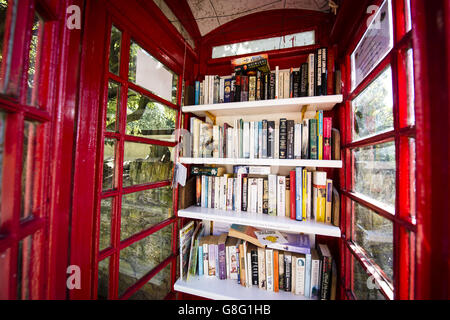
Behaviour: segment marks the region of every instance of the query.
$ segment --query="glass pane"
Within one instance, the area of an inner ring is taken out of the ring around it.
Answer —
[[[23,219],[33,216],[33,198],[35,195],[33,192],[34,185],[35,169],[36,140],[36,126],[33,122],[25,121],[24,126],[24,133],[22,163],[22,180],[21,187],[22,191],[21,206],[21,213],[20,218]]]
[[[165,298],[169,293],[171,289],[171,264],[168,265],[151,279],[141,288],[128,299],[130,300],[161,300]]]
[[[9,0],[2,0],[4,1],[0,1],[0,86],[3,84],[4,74],[4,72],[7,70],[3,70],[3,55],[7,56],[6,52],[4,53],[5,44],[8,42],[7,35],[6,24],[8,9]],[[4,89],[0,87],[0,92]]]
[[[306,46],[315,44],[315,32],[313,31],[304,32],[298,33],[275,37],[242,42],[218,46],[213,47],[212,52],[212,58],[218,58],[260,52]]]
[[[377,214],[373,211],[353,201],[355,218],[354,227],[354,242],[356,243],[365,250],[369,258],[373,260],[385,273],[389,280],[392,281],[393,277],[393,223]]]
[[[106,117],[106,131],[113,132],[119,132],[119,125],[118,121],[119,117],[118,110],[120,110],[118,102],[120,95],[120,86],[117,82],[109,81],[108,86],[107,108]]]
[[[121,240],[125,239],[173,216],[172,195],[172,190],[169,185],[165,187],[157,188],[123,195],[122,200],[121,223]]]
[[[114,74],[119,75],[120,66],[120,62],[121,40],[121,31],[119,30],[114,26],[113,25],[111,29],[110,40],[110,44],[109,65],[109,71]]]
[[[412,28],[411,11],[411,0],[405,0],[405,14],[406,32],[410,31]]]
[[[115,139],[111,139],[105,138],[104,144],[103,167],[103,179],[102,190],[112,189],[116,187],[115,168],[115,161],[116,147],[117,143]]]
[[[415,125],[415,91],[414,80],[413,49],[409,49],[406,53],[404,60],[406,64],[407,80],[407,95],[408,115],[408,125]]]
[[[409,138],[409,157],[410,155],[409,163],[410,169],[409,176],[410,182],[409,180],[410,186],[410,198],[409,196],[410,204],[410,213],[412,221],[412,223],[416,224],[416,146],[415,139],[413,138]]]
[[[104,300],[108,299],[109,283],[109,273],[110,257],[109,257],[99,262],[98,267],[98,283],[97,298],[100,300]]]
[[[139,184],[170,180],[172,179],[174,148],[172,147],[130,142],[125,142],[124,148],[123,179],[123,186],[129,186]]]
[[[5,134],[6,118],[5,114],[0,112],[0,202],[1,204],[2,186],[2,181],[3,161],[3,154],[5,137],[4,136]],[[2,222],[1,217],[1,205],[0,208],[0,227]]]
[[[173,134],[176,127],[176,110],[154,101],[143,95],[139,94],[132,90],[128,90],[127,111],[127,116],[126,133],[130,135],[139,136],[154,139],[168,141],[174,141],[175,139]]]
[[[32,236],[29,236],[19,242],[18,247],[17,277],[17,299],[22,300],[30,300],[30,273],[31,263],[32,241]]]
[[[42,35],[43,23],[39,16],[35,13],[32,29],[31,39],[29,53],[28,75],[27,82],[27,105],[37,105],[38,103],[39,69],[41,49]]]
[[[100,225],[99,249],[99,252],[109,247],[111,243],[111,218],[113,207],[113,202],[114,204],[113,198],[109,198],[101,200]]]
[[[172,225],[168,226],[141,240],[121,250],[120,255],[119,278],[119,297],[132,285],[138,280],[157,266],[172,254]]]
[[[175,104],[177,103],[177,94],[178,76],[166,67],[138,45],[135,42],[131,41],[130,50],[129,75],[129,80],[134,83],[150,91],[160,97]]]
[[[354,149],[353,149],[355,177],[353,191],[360,193],[391,207],[390,210],[393,210],[395,206],[396,188],[396,151],[394,141],[382,144]]]
[[[353,262],[353,292],[358,300],[386,300],[385,298],[377,288],[375,284],[360,264],[356,259],[352,258]]]
[[[353,140],[358,140],[384,132],[393,129],[393,102],[392,79],[392,74],[390,66],[378,76],[379,77],[375,80],[354,99],[352,103],[354,119],[353,128]]]

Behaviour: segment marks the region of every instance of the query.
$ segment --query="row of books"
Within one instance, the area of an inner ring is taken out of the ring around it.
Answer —
[[[245,101],[251,101],[300,97],[327,95],[327,48],[318,48],[315,53],[309,54],[306,62],[295,68],[281,69],[277,66],[271,72],[268,62],[267,56],[258,57],[259,60],[249,62],[247,65],[241,65],[232,64],[235,66],[232,74],[227,76],[210,75],[206,75],[203,81],[195,81],[195,105],[222,103]]]
[[[244,121],[240,119],[235,120],[233,126],[227,123],[222,126],[204,122],[195,117],[191,118],[191,133],[189,139],[193,141],[182,147],[190,150],[182,150],[185,156],[197,158],[217,158],[282,159],[300,159],[329,160],[334,159],[339,155],[339,151],[332,149],[332,145],[339,133],[336,129],[332,129],[332,117],[323,117],[323,111],[317,111],[315,119],[305,119],[300,123],[283,118],[278,122],[269,120],[255,121]]]
[[[282,291],[289,292],[309,298],[326,300],[335,298],[336,278],[336,267],[327,244],[318,244],[316,248],[310,248],[309,235],[301,234],[289,234],[266,230],[260,230],[247,226],[232,225],[227,233],[223,233],[219,235],[206,235],[201,221],[194,230],[194,225],[188,225],[184,228],[193,229],[187,266],[181,273],[186,281],[190,281],[195,276],[216,277],[222,280],[230,279],[245,287],[258,287],[259,289],[276,292]]]
[[[225,168],[199,167],[191,167],[191,173],[196,176],[196,189],[195,204],[200,207],[231,211],[266,214],[274,216],[281,216],[300,221],[306,220],[319,222],[339,226],[339,197],[331,179],[327,179],[327,173],[320,171],[309,171],[303,167],[297,167],[289,172],[288,176],[271,174],[270,167],[246,166],[233,166],[233,174],[225,173]]]

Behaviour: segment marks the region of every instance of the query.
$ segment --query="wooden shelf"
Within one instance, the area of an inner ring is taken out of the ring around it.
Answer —
[[[329,95],[327,96],[304,97],[298,98],[263,100],[214,104],[187,106],[182,106],[182,112],[189,112],[201,117],[206,116],[206,111],[217,117],[241,115],[239,116],[257,115],[294,112],[301,112],[304,106],[307,106],[306,111],[324,110],[325,111],[330,110],[337,104],[343,101],[343,95]]]
[[[231,158],[189,158],[181,157],[180,162],[184,164],[209,164],[220,165],[242,165],[265,166],[271,166],[304,167],[336,168],[342,168],[342,160],[319,160],[285,159],[251,159],[243,158],[239,159]]]
[[[200,276],[196,276],[188,281],[185,281],[178,279],[174,285],[174,290],[180,292],[216,300],[312,300],[300,295],[296,295],[290,292],[286,292],[282,291],[278,292],[272,292],[254,287],[244,287],[238,284],[236,280],[221,280],[216,277]]]
[[[323,223],[319,223],[314,221],[301,221],[293,220],[287,217],[272,216],[265,214],[243,212],[229,211],[191,206],[191,207],[184,209],[178,211],[178,217],[213,221],[252,226],[258,228],[279,230],[280,231],[295,233],[301,233],[321,235],[333,237],[340,237],[341,235],[340,228],[335,226]]]

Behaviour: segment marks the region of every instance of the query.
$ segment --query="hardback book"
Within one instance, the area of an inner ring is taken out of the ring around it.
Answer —
[[[328,53],[327,48],[322,48],[322,69],[321,67],[322,74],[322,78],[321,95],[327,95],[327,80],[328,76],[327,71],[327,65]]]
[[[264,247],[257,238],[255,234],[255,231],[260,231],[254,227],[250,226],[246,226],[234,224],[233,223],[230,227],[228,234],[229,237],[233,237],[247,241],[259,247],[264,248]]]
[[[332,148],[331,144],[332,118],[330,117],[324,117],[323,124],[323,160],[331,160],[331,148]]]
[[[317,134],[318,130],[317,121],[316,119],[309,119],[309,158],[313,160],[317,160],[318,158],[318,138]]]
[[[278,176],[270,174],[272,175],[268,175],[268,214],[274,216],[278,215],[277,214],[277,177]]]
[[[249,157],[250,159],[250,123],[248,122],[243,122],[243,133],[242,135],[243,139],[242,144],[243,142],[243,157],[248,159]]]
[[[234,191],[233,193],[234,185],[234,178],[230,178],[232,177],[228,178],[227,187],[227,191],[226,206],[226,210],[231,211],[233,210],[233,197]]]
[[[277,213],[277,216],[281,216],[284,217],[285,215],[285,204],[286,198],[285,194],[286,190],[286,177],[284,176],[277,176],[277,205],[276,209]]]
[[[302,123],[302,134],[301,153],[301,158],[304,159],[309,159],[309,121],[308,119],[304,119]]]
[[[257,213],[263,214],[263,204],[264,186],[264,179],[262,178],[258,178],[256,179],[257,181]]]
[[[259,286],[259,280],[258,261],[258,249],[257,247],[253,245],[249,245],[249,249],[251,258],[251,265],[252,285],[255,286]]]
[[[296,253],[306,254],[311,252],[309,235],[305,234],[299,234],[287,233],[281,232],[281,235],[288,241],[283,243],[282,239],[278,239],[273,242],[267,243],[266,247],[274,249],[281,250],[289,252]]]
[[[292,279],[291,275],[292,267],[292,253],[288,252],[284,252],[284,290],[288,292],[291,292]]]
[[[331,179],[327,179],[326,182],[326,198],[325,217],[325,221],[327,224],[331,224],[332,222],[332,208],[333,188],[333,182]]]
[[[221,176],[226,173],[226,168],[222,167],[206,167],[192,166],[191,169],[191,174],[194,175],[216,176]]]
[[[281,120],[280,118],[279,133],[279,159],[287,159],[287,120],[286,118],[282,118]]]
[[[269,206],[268,207],[269,195],[269,183],[267,178],[264,178],[263,181],[263,200],[262,205],[263,203],[262,211],[263,209],[263,214],[268,214],[268,210]]]
[[[194,221],[192,221],[180,229],[179,234],[180,244],[179,249],[180,247],[180,277],[185,280],[187,279],[189,262],[189,258],[192,241],[195,228]]]
[[[293,264],[295,264],[295,289],[294,294],[299,295],[305,295],[305,276],[306,262],[306,258],[304,254],[294,254],[293,257]]]
[[[195,204],[200,207],[201,205],[201,199],[202,181],[202,176],[196,176],[196,200]]]
[[[275,144],[275,122],[273,121],[267,121],[267,157],[270,158],[274,158]]]
[[[290,176],[286,176],[285,182],[286,180],[285,187],[285,216],[290,218],[290,208],[291,204],[290,197]]]
[[[304,293],[305,297],[309,298],[311,289],[310,290],[311,284],[311,254],[305,254],[305,270],[304,289]]]
[[[232,102],[231,101],[231,86],[232,78],[230,77],[226,77],[224,81],[224,103]]]
[[[273,272],[273,249],[265,249],[266,265],[266,277],[267,291],[274,291],[274,281]]]
[[[301,66],[300,73],[300,78],[299,95],[300,97],[304,97],[308,96],[308,65],[307,63],[303,63]]]
[[[309,297],[313,299],[318,299],[320,295],[320,283],[321,279],[320,277],[321,271],[321,261],[318,253],[316,249],[312,249],[311,252],[311,280],[310,293]]]
[[[266,120],[262,120],[262,158],[268,158],[268,121]]]
[[[226,262],[227,264],[226,257],[226,245],[227,235],[228,234],[224,233],[218,237],[218,253],[219,269],[218,267],[219,275],[219,279],[223,280],[227,278],[226,267]]]
[[[295,124],[294,129],[294,142],[293,140],[294,146],[294,159],[302,159],[302,124]]]
[[[214,198],[213,198],[215,194],[213,188],[215,187],[214,178],[216,177],[209,176],[208,179],[208,190],[207,188],[208,196],[208,208],[214,208]]]
[[[312,211],[314,215],[316,222],[320,222],[325,223],[326,205],[326,172],[316,171],[313,174],[313,202]]]
[[[248,97],[248,101],[255,101],[256,99],[256,75],[249,75],[248,79],[249,83],[249,90]]]
[[[296,198],[296,215],[295,219],[299,221],[303,221],[303,212],[302,210],[303,206],[302,202],[303,190],[303,177],[302,173],[303,171],[303,167],[296,167],[295,170],[296,186],[295,184],[296,195],[295,200]]]
[[[333,188],[332,208],[332,224],[335,226],[339,227],[340,225],[340,199],[339,194],[336,188],[334,186]]]
[[[279,264],[278,266],[279,260],[279,254],[278,250],[273,250],[273,282],[274,292],[279,292]]]
[[[279,259],[278,265],[279,271],[279,290],[283,290],[284,292],[285,286],[285,280],[284,261],[284,251],[279,251],[279,255],[278,253]]]
[[[265,249],[263,248],[258,247],[257,249],[258,261],[258,287],[261,289],[266,289],[266,281],[265,262]]]
[[[315,54],[310,54],[308,57],[308,96],[314,96],[315,94]]]
[[[332,257],[328,247],[326,244],[319,244],[318,247],[319,254],[322,262],[322,274],[320,296],[320,300],[330,300],[331,279]]]
[[[318,96],[322,95],[322,91],[321,93],[322,87],[322,53],[321,49],[317,49],[316,51],[315,60],[315,67],[316,65],[315,72],[316,81],[315,90],[315,95]]]
[[[290,217],[292,220],[296,220],[296,172],[295,170],[291,170],[290,173],[290,192],[289,190],[290,196]]]
[[[295,124],[294,120],[288,120],[287,123],[287,159],[294,159],[294,136]]]
[[[332,135],[331,146],[332,144],[331,153],[331,159],[334,160],[339,160],[341,159],[340,148],[340,134],[338,130],[339,129],[332,128]]]
[[[248,207],[248,178],[246,174],[243,174],[242,177],[242,186],[241,205],[241,210],[245,212],[247,211]]]
[[[318,160],[323,160],[323,112],[324,111],[320,110],[316,112],[317,126],[317,144]]]

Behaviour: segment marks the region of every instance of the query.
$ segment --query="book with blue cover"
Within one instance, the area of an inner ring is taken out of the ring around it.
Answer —
[[[305,297],[309,298],[311,293],[311,263],[312,261],[311,254],[305,254],[306,259],[305,268],[305,287],[304,289]]]
[[[195,81],[195,105],[199,105],[200,89],[200,81]]]
[[[296,196],[295,200],[296,208],[296,220],[301,221],[303,220],[302,213],[303,202],[302,199],[303,186],[302,175],[303,168],[301,167],[296,167],[295,170],[295,180],[296,178],[295,184]]]

